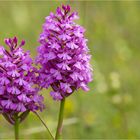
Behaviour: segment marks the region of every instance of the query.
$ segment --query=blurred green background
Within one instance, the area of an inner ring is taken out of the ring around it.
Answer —
[[[91,90],[87,93],[80,90],[74,94],[67,98],[65,109],[65,117],[63,131],[63,139],[95,139],[99,138],[106,139],[110,139],[114,138],[118,139],[125,138],[136,139],[140,138],[140,90],[139,86],[140,82],[140,10],[140,2],[136,1],[116,1],[112,2],[94,1],[76,1],[72,0],[70,1],[14,1],[0,1],[0,44],[4,46],[4,38],[16,36],[20,39],[25,39],[26,41],[25,49],[29,49],[33,57],[36,55],[36,48],[39,44],[37,41],[42,29],[42,25],[45,21],[45,17],[52,11],[54,12],[57,6],[61,6],[63,4],[70,4],[73,10],[79,11],[80,20],[76,22],[78,23],[86,28],[86,38],[88,38],[88,45],[91,51],[92,57],[91,63],[94,69],[94,82],[89,84]],[[45,139],[49,138],[45,128],[34,114],[30,113],[29,117],[20,126],[20,137],[27,140],[36,139]],[[54,102],[49,95],[49,89],[41,92],[45,97],[46,110],[40,114],[51,130],[54,135],[57,122],[59,102]],[[1,115],[0,120],[0,140],[5,138],[10,139],[14,138],[13,131],[13,126],[7,123]]]

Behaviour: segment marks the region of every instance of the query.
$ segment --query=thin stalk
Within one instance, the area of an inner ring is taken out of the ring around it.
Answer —
[[[36,112],[34,112],[39,119],[40,120],[47,130],[51,138],[54,140],[54,138],[52,134],[49,129],[45,123],[41,118],[39,114]]]
[[[58,122],[57,129],[55,137],[55,140],[59,139],[61,136],[62,129],[63,121],[64,110],[65,102],[65,97],[62,101],[61,99],[59,114],[59,117]]]
[[[15,140],[19,140],[19,119],[17,113],[15,116],[15,122],[14,126],[15,132]]]

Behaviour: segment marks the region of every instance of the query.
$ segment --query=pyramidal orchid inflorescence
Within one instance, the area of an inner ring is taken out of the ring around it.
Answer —
[[[58,7],[56,11],[56,13],[52,13],[47,17],[45,22],[43,26],[43,31],[40,35],[39,42],[40,42],[40,46],[38,48],[38,55],[36,59],[36,62],[41,65],[40,66],[40,71],[39,69],[40,75],[40,83],[41,87],[47,88],[51,86],[53,90],[50,93],[54,100],[62,100],[63,98],[68,96],[78,89],[81,88],[86,91],[88,90],[88,86],[87,85],[92,79],[92,69],[89,62],[90,60],[89,50],[87,46],[87,39],[84,38],[84,35],[85,29],[81,26],[75,23],[74,20],[78,19],[78,16],[76,12],[70,13],[71,9],[70,6],[62,6],[62,8]]]
[[[27,112],[39,110],[42,110],[44,106],[42,102],[43,101],[43,97],[42,96],[38,94],[39,89],[35,82],[36,80],[36,70],[32,65],[32,60],[28,51],[26,52],[25,53],[22,47],[25,43],[25,41],[23,41],[18,45],[17,43],[18,41],[16,37],[13,38],[5,39],[5,43],[10,48],[6,50],[3,46],[0,46],[0,111],[10,123],[14,123],[14,119],[13,118],[14,114],[22,113]]]

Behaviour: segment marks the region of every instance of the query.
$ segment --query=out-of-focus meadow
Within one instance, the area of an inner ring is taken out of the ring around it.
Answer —
[[[117,138],[131,138],[133,139],[140,138],[140,90],[139,86],[140,82],[140,2],[134,1],[124,2],[118,1],[113,2],[81,1],[58,1],[60,2],[52,1],[53,2],[45,1],[32,1],[8,2],[0,1],[0,44],[4,45],[3,40],[7,37],[17,36],[20,40],[25,38],[26,42],[25,49],[29,49],[34,58],[36,54],[36,48],[39,44],[37,41],[42,29],[42,25],[45,21],[45,17],[52,11],[54,12],[57,6],[64,4],[70,4],[73,10],[79,11],[80,20],[76,22],[78,23],[86,28],[86,38],[88,38],[88,44],[92,57],[91,64],[93,65],[94,73],[94,82],[90,83],[90,91],[86,93],[80,90],[67,98],[65,109],[65,117],[63,131],[63,138],[72,139],[72,138],[81,139],[85,139],[92,138],[90,139],[102,138],[106,139]],[[20,126],[20,137],[24,139],[48,139],[48,134],[43,126],[34,114],[30,113],[29,117]],[[54,102],[49,95],[49,89],[41,92],[45,98],[46,110],[40,114],[50,128],[53,134],[55,133],[58,113],[59,102]],[[13,131],[13,127],[6,122],[2,116],[0,116],[0,139],[8,138],[6,139],[14,138]]]

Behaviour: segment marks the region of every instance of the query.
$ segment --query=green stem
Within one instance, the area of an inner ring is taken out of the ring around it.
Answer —
[[[65,97],[62,101],[61,99],[59,114],[59,116],[57,128],[55,139],[56,140],[60,138],[62,130],[63,120],[64,109],[65,101]]]
[[[19,119],[17,113],[15,116],[15,122],[14,126],[15,130],[15,140],[19,140]]]
[[[39,119],[40,120],[47,130],[51,138],[54,140],[54,138],[52,134],[49,129],[45,123],[41,118],[39,114],[36,112],[34,112]]]

